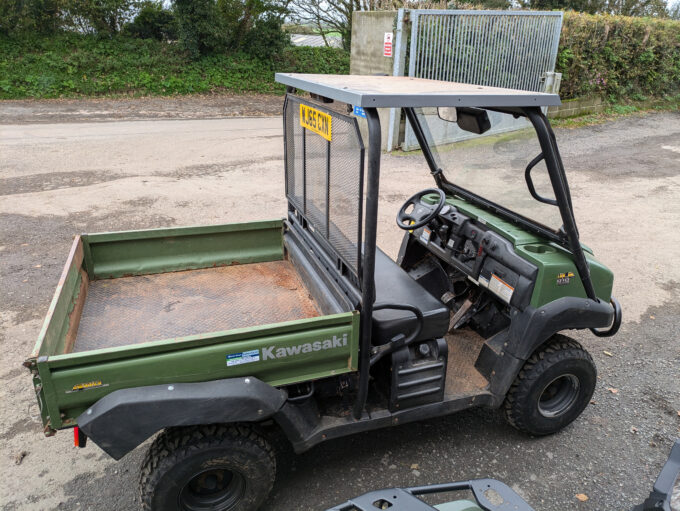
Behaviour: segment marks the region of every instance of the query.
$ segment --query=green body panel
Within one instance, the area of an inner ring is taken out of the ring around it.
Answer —
[[[490,212],[481,207],[475,205],[458,198],[451,198],[446,201],[454,206],[460,211],[483,224],[487,225],[491,230],[502,236],[512,242],[514,246],[530,243],[540,242],[542,238],[532,233],[528,232],[521,227]]]
[[[168,383],[198,382],[237,377],[254,376],[271,385],[276,386],[327,377],[357,370],[360,316],[357,311],[298,320],[137,344],[71,353],[69,340],[74,335],[70,323],[77,327],[78,297],[90,275],[100,278],[202,268],[221,265],[279,260],[284,257],[282,220],[242,224],[85,235],[76,239],[33,354],[25,363],[32,371],[44,424],[51,430],[75,425],[77,416],[103,396],[120,389]],[[250,351],[254,353],[245,364],[228,363],[228,356]]]
[[[242,264],[275,260],[283,258],[282,220],[213,226],[107,233],[83,235],[83,240],[89,249],[90,258],[86,258],[88,274],[97,279],[149,274],[236,264]]]
[[[48,350],[59,353],[65,349],[64,343],[70,323],[70,317],[80,294],[83,277],[80,261],[82,257],[82,251],[78,249],[80,237],[76,237],[63,272],[59,281],[53,298],[48,309],[47,315],[38,337],[32,356],[42,355]]]
[[[516,253],[538,267],[538,273],[530,305],[537,308],[562,297],[587,297],[570,252],[559,246],[525,230],[520,226],[502,218],[497,215],[458,197],[447,197],[447,203],[455,207],[460,211],[483,224],[512,243]],[[610,302],[613,284],[613,273],[593,256],[592,250],[582,245],[590,268],[591,276],[597,297],[606,302]],[[434,205],[439,198],[433,194],[425,197],[424,201]],[[570,273],[574,276],[559,278],[563,274],[569,275]]]
[[[108,358],[105,350],[79,353],[75,357],[67,354],[55,357],[46,364],[59,412],[72,421],[88,407],[106,395],[118,389],[169,383],[187,383],[247,376],[254,376],[271,385],[275,386],[316,379],[357,370],[358,332],[359,314],[351,312],[341,314],[281,324],[278,334],[276,328],[254,328],[147,343],[156,347],[155,351],[148,350],[149,346],[142,345],[119,349]],[[263,348],[275,355],[278,349],[296,349],[302,345],[328,341],[332,344],[333,337],[347,341],[339,347],[299,354],[264,360]],[[257,362],[228,366],[226,356],[257,349],[260,358]],[[98,386],[73,392],[73,386],[90,382],[102,382]],[[171,344],[171,349],[163,350]],[[54,416],[52,408],[49,415]]]
[[[545,243],[529,244],[514,247],[516,253],[538,267],[538,275],[532,295],[531,305],[537,308],[557,299],[567,296],[586,298],[586,293],[570,252],[555,244]],[[613,273],[588,252],[584,251],[590,270],[591,277],[596,294],[599,299],[607,303],[611,300],[613,281]],[[563,273],[568,277],[560,278]]]

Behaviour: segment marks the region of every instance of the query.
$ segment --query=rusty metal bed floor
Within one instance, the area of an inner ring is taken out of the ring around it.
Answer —
[[[314,317],[321,315],[317,306],[310,296],[289,260],[269,262],[93,281],[89,284],[75,342],[72,351],[79,352],[191,335]]]

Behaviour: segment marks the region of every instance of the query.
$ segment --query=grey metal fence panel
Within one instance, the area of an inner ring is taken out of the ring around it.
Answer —
[[[562,22],[562,12],[440,10],[410,10],[411,30],[408,76],[533,91],[543,91],[543,73],[554,71]],[[436,120],[436,113],[429,113],[428,120],[435,143],[442,144],[475,136],[461,130],[455,125]],[[529,124],[523,119],[506,119],[500,114],[490,114],[493,127],[487,134],[492,134],[524,128]],[[414,134],[407,123],[404,149],[410,150],[418,147]]]

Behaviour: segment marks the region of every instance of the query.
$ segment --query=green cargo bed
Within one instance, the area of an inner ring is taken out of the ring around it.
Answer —
[[[168,383],[204,381],[249,375],[278,386],[356,370],[359,317],[355,310],[326,315],[296,269],[283,243],[283,220],[250,223],[83,235],[76,238],[35,348],[26,365],[32,369],[46,432],[75,425],[77,416],[103,396],[118,389]]]

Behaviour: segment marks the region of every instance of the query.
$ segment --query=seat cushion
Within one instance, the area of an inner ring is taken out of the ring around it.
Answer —
[[[417,340],[437,338],[442,337],[447,333],[449,322],[449,310],[447,306],[428,292],[404,270],[379,249],[377,248],[375,270],[376,304],[404,304],[417,307],[422,311],[424,318],[424,326]],[[387,343],[395,336],[401,333],[407,336],[417,327],[417,319],[414,314],[409,311],[385,309],[373,312],[372,344],[377,345]]]

